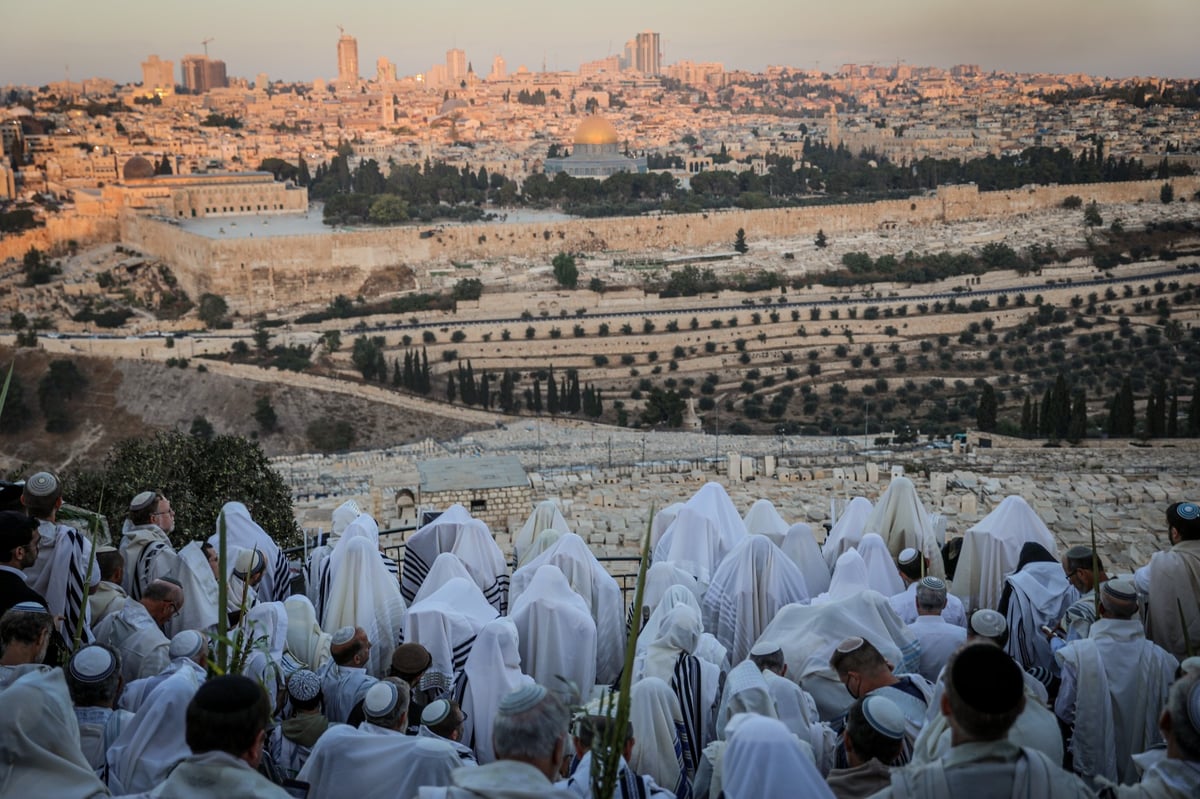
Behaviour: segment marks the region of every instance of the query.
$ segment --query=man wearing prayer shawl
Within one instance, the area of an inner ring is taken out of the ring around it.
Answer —
[[[751,507],[742,519],[748,534],[765,536],[777,546],[782,547],[783,541],[789,527],[788,523],[782,518],[770,500],[764,499],[758,499]]]
[[[960,600],[968,612],[980,608],[997,608],[1006,577],[1018,568],[1022,547],[1027,543],[1039,544],[1048,551],[1054,552],[1056,547],[1053,535],[1023,497],[1009,496],[987,515],[963,534],[961,550],[951,589]]]
[[[780,549],[800,570],[804,578],[806,590],[810,596],[816,596],[828,590],[831,577],[831,568],[825,563],[810,524],[805,523],[797,523],[790,526],[784,535]]]
[[[1044,668],[1056,675],[1060,668],[1053,656],[1051,645],[1041,630],[1042,626],[1055,627],[1073,600],[1074,594],[1057,559],[1038,543],[1026,543],[1022,548],[1017,570],[1007,578],[998,610],[1005,615],[1009,634],[1005,648],[1022,669]]]
[[[451,773],[463,765],[451,743],[426,736],[406,736],[409,693],[407,684],[395,678],[388,678],[371,687],[363,702],[364,721],[357,729],[342,725],[328,729],[316,743],[297,780],[310,783],[310,794],[314,797],[346,796],[355,799],[395,799],[399,797],[414,797],[422,787],[449,785]]]
[[[36,562],[25,569],[29,587],[45,598],[50,614],[63,619],[58,630],[65,642],[73,641],[82,616],[82,641],[89,644],[93,639],[88,610],[84,601],[85,585],[96,586],[101,582],[100,569],[93,561],[91,541],[74,528],[56,522],[56,515],[62,504],[62,486],[58,478],[48,472],[38,472],[26,480],[21,500],[28,514],[38,520],[39,541]]]
[[[482,765],[495,761],[492,732],[497,710],[503,697],[521,687],[534,684],[534,680],[521,672],[521,658],[518,648],[518,636],[516,628],[510,619],[503,617],[489,622],[481,629],[471,649],[460,677],[454,688],[454,697],[467,717],[464,723],[462,740],[476,752],[477,761]]]
[[[484,625],[498,617],[495,607],[489,604],[477,585],[470,579],[454,578],[424,599],[413,603],[406,613],[403,627],[404,641],[420,644],[432,658],[425,671],[440,676],[435,684],[444,689],[451,687],[456,674],[464,667],[473,643]]]
[[[0,725],[0,750],[3,754],[4,767],[0,769],[0,797],[77,797],[84,799],[109,796],[108,790],[93,771],[80,747],[80,732],[62,670],[34,664],[0,668],[0,706],[3,710],[3,721]]]
[[[947,623],[942,615],[947,603],[946,583],[936,577],[928,576],[921,580],[916,592],[916,601],[919,617],[908,626],[921,644],[921,658],[919,671],[923,677],[932,682],[936,680],[952,654],[965,641],[967,633],[964,628]]]
[[[541,533],[547,530],[557,530],[563,533],[570,532],[570,527],[555,502],[547,500],[538,504],[513,539],[513,545],[514,555],[518,568],[525,565],[530,559],[529,551]]]
[[[904,549],[910,547],[917,549],[929,562],[929,572],[934,576],[946,578],[939,543],[926,511],[917,494],[915,486],[909,478],[898,477],[893,480],[875,505],[863,528],[865,532],[877,533],[883,538],[892,557],[896,557]]]
[[[172,675],[182,671],[190,675],[196,688],[208,677],[207,667],[209,644],[209,639],[197,631],[185,630],[173,637],[168,652],[171,662],[163,671],[156,675],[136,680],[125,684],[119,696],[119,706],[123,709],[135,714],[140,710],[145,700],[158,686]]]
[[[179,559],[169,537],[175,526],[175,516],[168,499],[157,491],[142,491],[131,500],[119,547],[124,559],[123,588],[132,599],[137,600],[141,598],[145,589],[155,580],[163,578],[178,579]]]
[[[586,714],[575,718],[573,732],[574,752],[576,759],[574,770],[569,777],[556,783],[556,787],[565,788],[581,799],[592,799],[593,742],[598,735],[602,740],[611,734],[611,727],[616,721],[606,716],[595,714]],[[619,762],[616,791],[612,799],[669,799],[677,795],[659,786],[652,777],[635,773],[627,762],[632,755],[635,742],[631,726],[628,722]]]
[[[162,626],[184,606],[184,597],[180,585],[163,580],[157,580],[146,587],[141,600],[127,602],[120,612],[107,617],[96,627],[96,640],[116,649],[121,655],[123,676],[127,682],[160,674],[170,663],[169,649],[170,641],[162,631]]]
[[[1200,795],[1200,671],[1183,676],[1172,685],[1167,703],[1160,718],[1160,728],[1166,740],[1166,755],[1147,768],[1139,784],[1114,786],[1099,779],[1103,786],[1098,792],[1099,799],[1194,799]]]
[[[822,555],[830,572],[832,572],[839,557],[848,550],[856,547],[864,532],[864,526],[874,510],[871,502],[863,497],[853,497],[840,516],[835,520],[826,537],[821,549]]]
[[[687,797],[691,791],[688,769],[681,739],[686,736],[682,714],[676,697],[667,683],[657,678],[649,677],[638,681],[631,688],[630,722],[636,744],[628,761],[635,773],[646,775],[669,790],[677,797]]]
[[[130,598],[122,586],[124,566],[123,556],[116,548],[108,546],[97,546],[95,552],[96,562],[101,574],[101,582],[89,591],[88,604],[93,628],[108,615],[119,611]]]
[[[125,724],[132,718],[132,713],[114,708],[122,683],[119,657],[115,651],[101,643],[83,647],[74,654],[64,670],[79,726],[81,748],[99,778],[105,780],[107,776],[106,754],[108,749],[116,740]]]
[[[185,735],[189,703],[201,685],[190,671],[179,670],[153,688],[107,753],[109,785],[116,795],[151,791],[162,783],[179,762],[191,755]]]
[[[856,799],[870,795],[890,785],[891,764],[901,755],[906,727],[904,716],[894,703],[882,696],[868,696],[855,702],[848,713],[845,734],[845,744],[848,768],[830,770],[826,781],[837,799]]]
[[[291,573],[286,554],[252,518],[247,507],[242,502],[228,502],[223,507],[216,523],[216,531],[207,541],[219,551],[220,525],[223,516],[226,532],[227,546],[250,550],[257,549],[263,556],[266,566],[261,582],[256,586],[257,601],[283,601],[291,594]]]
[[[178,580],[187,599],[185,606],[178,615],[167,623],[165,631],[172,636],[185,630],[207,631],[216,627],[219,618],[218,599],[218,585],[215,574],[210,565],[204,542],[191,541],[179,551]]]
[[[893,702],[902,712],[906,720],[906,743],[904,757],[906,761],[911,751],[911,746],[919,734],[925,721],[935,687],[919,674],[895,675],[892,666],[870,642],[858,637],[845,640],[837,647],[830,659],[830,666],[838,675],[850,696],[856,700],[869,695],[884,696]],[[844,762],[844,749],[838,755],[839,766]]]
[[[458,755],[462,767],[474,767],[478,765],[475,755],[472,749],[461,742],[462,726],[465,721],[465,715],[454,700],[439,699],[430,703],[425,707],[419,720],[416,736],[426,737],[450,744]]]
[[[452,552],[460,558],[489,602],[502,616],[509,612],[509,577],[508,566],[488,527],[483,521],[473,518],[462,505],[454,504],[435,519],[418,530],[408,539],[401,577],[401,591],[406,602],[413,601],[438,555],[447,552]]]
[[[322,676],[322,690],[325,702],[325,715],[331,722],[345,723],[356,706],[363,700],[367,692],[378,680],[366,672],[365,665],[369,662],[372,645],[362,628],[346,626],[335,630],[331,640],[331,652],[332,660],[328,663]]]
[[[706,586],[725,555],[746,537],[745,525],[723,487],[715,483],[707,483],[683,505],[654,548],[652,560],[673,563],[697,579],[700,584]]]
[[[837,740],[837,735],[831,727],[820,720],[815,700],[799,685],[786,677],[788,669],[784,654],[779,644],[767,639],[760,639],[751,650],[749,659],[761,672],[774,705],[777,716],[791,732],[811,746],[818,769],[824,775],[832,767]]]
[[[331,725],[321,711],[323,699],[320,678],[311,670],[301,669],[290,676],[287,682],[288,705],[290,709],[288,717],[270,731],[268,746],[273,762],[288,779],[294,779],[307,761],[313,746]]]
[[[385,675],[394,649],[402,634],[405,606],[399,587],[387,572],[379,556],[377,544],[368,537],[351,537],[348,532],[339,543],[338,548],[331,557],[332,584],[323,620],[324,628],[334,630],[348,625],[364,629],[372,647],[366,667],[371,674],[378,677]]]
[[[219,676],[205,683],[195,694],[186,709],[186,742],[191,754],[183,759],[154,790],[139,795],[137,799],[160,797],[164,799],[286,799],[290,794],[261,775],[257,770],[263,755],[265,733],[270,713],[267,697],[253,681],[241,676]]]
[[[907,548],[900,553],[897,562],[897,569],[900,577],[905,586],[905,590],[890,597],[890,604],[905,624],[911,624],[917,620],[916,594],[917,586],[926,570],[918,552],[912,548]],[[942,618],[948,623],[965,629],[967,625],[966,613],[961,600],[952,592],[947,594],[947,603],[941,614]]]
[[[948,799],[968,796],[972,799],[1009,799],[1013,797],[1053,797],[1057,799],[1087,799],[1093,795],[1081,781],[1035,750],[1018,747],[1007,740],[1006,733],[1021,711],[1025,700],[1021,671],[1009,656],[991,644],[976,643],[967,645],[958,651],[947,667],[946,690],[940,702],[941,713],[949,718],[953,745],[951,751],[936,761],[893,770],[889,787],[874,795],[873,799],[920,797],[924,799]]]
[[[723,758],[723,795],[729,799],[787,799],[791,797],[805,797],[809,799],[833,799],[833,795],[818,771],[797,741],[778,720],[760,716],[750,716],[731,733]]]
[[[1194,647],[1200,639],[1200,506],[1193,502],[1177,502],[1167,508],[1167,520],[1172,547],[1169,551],[1154,553],[1148,568],[1149,587],[1146,626],[1148,638],[1178,658],[1188,657],[1185,641],[1190,641]]]
[[[1162,742],[1157,723],[1179,662],[1162,648],[1146,640],[1139,618],[1136,591],[1131,581],[1116,578],[1101,585],[1101,619],[1091,625],[1090,637],[1070,642],[1055,654],[1062,666],[1062,683],[1055,705],[1055,712],[1065,725],[1075,725],[1070,744],[1075,772],[1088,780],[1100,776],[1115,782],[1135,782],[1139,773],[1132,757]]]
[[[540,684],[549,688],[561,698],[567,698],[575,689],[587,698],[595,685],[596,651],[597,644],[596,627],[584,601],[571,590],[564,575],[556,566],[546,565],[539,568],[529,586],[513,605],[510,617],[517,630],[522,669]]]
[[[745,659],[761,632],[783,606],[796,602],[806,602],[809,598],[803,576],[797,567],[767,537],[755,535],[746,538],[729,552],[713,575],[703,601],[703,615],[706,627],[727,650],[731,663],[739,663]]]
[[[354,499],[343,502],[332,514],[330,532],[320,540],[320,543],[309,551],[305,567],[306,595],[318,610],[322,610],[321,588],[327,572],[327,561],[345,529],[363,513]]]

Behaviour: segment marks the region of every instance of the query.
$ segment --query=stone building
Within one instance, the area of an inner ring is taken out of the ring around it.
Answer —
[[[574,149],[567,158],[547,158],[543,168],[548,175],[563,172],[573,177],[584,177],[602,179],[623,172],[634,172],[643,173],[647,171],[646,158],[631,158],[621,153],[618,133],[611,123],[597,114],[585,119],[577,128],[574,141]]]
[[[123,165],[121,185],[105,187],[105,193],[114,195],[119,205],[146,211],[158,216],[185,218],[263,214],[304,213],[308,205],[307,189],[285,182],[276,181],[270,172],[236,172],[196,173],[185,175],[155,175],[153,163],[140,156],[134,156]]]
[[[418,467],[420,482],[416,504],[423,509],[443,510],[456,503],[461,504],[476,518],[484,520],[495,533],[506,530],[510,518],[526,518],[533,508],[533,495],[531,482],[518,457],[512,455],[496,457],[432,459],[420,461]]]

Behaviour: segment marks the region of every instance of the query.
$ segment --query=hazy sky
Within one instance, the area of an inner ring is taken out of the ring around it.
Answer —
[[[361,74],[373,78],[376,58],[386,56],[403,75],[424,71],[454,46],[464,49],[478,72],[486,76],[494,55],[503,54],[511,71],[523,63],[531,69],[575,69],[582,62],[618,52],[640,29],[660,32],[665,64],[682,59],[723,62],[727,68],[762,69],[770,63],[833,70],[844,63],[904,63],[947,67],[964,62],[1007,71],[1083,72],[1111,76],[1152,75],[1200,79],[1200,0],[851,0],[722,0],[614,0],[586,3],[575,0],[323,0],[193,0],[182,2],[67,0],[5,1],[0,20],[0,84],[42,84],[63,78],[67,64],[72,78],[99,76],[126,82],[140,82],[140,62],[151,52],[177,63],[185,53],[202,53],[201,40],[210,36],[209,56],[225,60],[230,75],[251,78],[264,71],[273,79],[300,80],[336,76],[337,25],[358,38]]]

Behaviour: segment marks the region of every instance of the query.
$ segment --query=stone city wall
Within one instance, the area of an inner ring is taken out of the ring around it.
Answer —
[[[527,485],[488,489],[465,489],[453,491],[433,492],[421,492],[419,499],[421,507],[430,508],[445,509],[456,503],[461,504],[470,511],[472,516],[483,520],[493,532],[508,531],[511,519],[519,518],[522,523],[533,507],[531,487]],[[472,508],[472,500],[486,502],[486,508]]]
[[[1158,202],[1163,180],[1040,187],[980,193],[975,185],[942,187],[934,195],[865,204],[758,210],[731,210],[693,214],[574,220],[548,223],[407,226],[284,237],[219,240],[208,239],[165,223],[130,214],[121,216],[121,237],[127,243],[171,263],[181,284],[193,297],[208,291],[226,297],[237,309],[256,313],[301,303],[326,302],[339,294],[377,296],[388,287],[373,279],[380,273],[396,272],[395,290],[430,287],[432,272],[451,262],[513,257],[549,259],[559,252],[594,253],[612,252],[693,251],[733,241],[739,228],[745,229],[748,241],[815,235],[818,229],[833,234],[905,225],[926,225],[1027,213],[1057,207],[1070,194],[1099,203]],[[1177,197],[1189,197],[1200,188],[1200,177],[1172,179]],[[414,264],[426,267],[415,271],[415,284],[403,277]]]
[[[10,259],[21,259],[31,247],[58,255],[64,250],[67,242],[74,240],[81,248],[101,243],[118,241],[119,237],[119,227],[117,219],[91,216],[53,216],[48,218],[45,226],[26,231],[16,235],[0,235],[0,262]]]

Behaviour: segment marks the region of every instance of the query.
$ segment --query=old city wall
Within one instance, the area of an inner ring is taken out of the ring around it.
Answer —
[[[67,242],[74,241],[81,247],[118,240],[119,228],[117,219],[92,216],[54,216],[49,218],[45,226],[23,232],[19,235],[0,235],[0,262],[10,259],[21,259],[31,247],[59,255],[65,249]]]
[[[225,296],[234,306],[246,311],[267,311],[296,304],[328,301],[338,294],[375,296],[384,291],[429,287],[434,280],[430,272],[451,262],[516,257],[551,259],[557,252],[635,254],[676,250],[697,250],[734,241],[737,229],[744,229],[749,241],[812,236],[820,229],[831,235],[895,225],[926,225],[1027,213],[1059,206],[1071,194],[1098,203],[1158,202],[1162,180],[1038,187],[980,193],[975,186],[947,186],[928,196],[864,204],[759,210],[732,210],[693,214],[574,220],[550,223],[409,226],[297,236],[215,240],[193,234],[173,225],[126,213],[121,218],[122,240],[172,264],[183,287],[194,296],[207,291]],[[1173,179],[1176,197],[1191,197],[1200,187],[1200,177]]]

